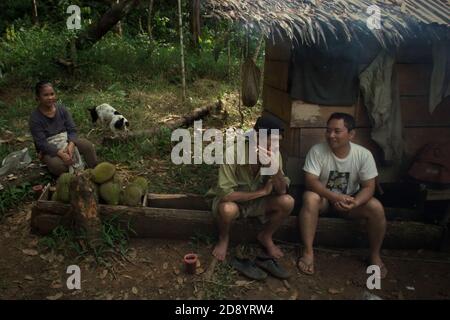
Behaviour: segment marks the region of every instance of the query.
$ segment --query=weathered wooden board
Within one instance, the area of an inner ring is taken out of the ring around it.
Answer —
[[[271,87],[264,83],[263,90],[263,108],[275,115],[287,123],[290,123],[291,109],[292,101],[288,93],[278,89]]]
[[[264,83],[272,87],[280,90],[284,92],[288,92],[288,86],[289,66],[289,62],[283,61],[277,61],[269,60],[266,58],[264,66]]]

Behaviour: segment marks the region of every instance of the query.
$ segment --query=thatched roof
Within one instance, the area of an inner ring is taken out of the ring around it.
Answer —
[[[429,32],[433,32],[429,25],[439,25],[445,28],[449,27],[449,0],[206,0],[206,7],[209,14],[221,18],[240,22],[244,24],[246,28],[257,28],[267,36],[272,35],[276,32],[281,32],[289,37],[306,44],[321,42],[327,38],[326,34],[339,35],[350,41],[363,34],[373,34],[384,47],[388,42],[398,44],[405,39],[425,30]],[[373,13],[367,13],[367,8],[375,4],[380,8],[382,29],[370,29],[367,25],[367,20]]]

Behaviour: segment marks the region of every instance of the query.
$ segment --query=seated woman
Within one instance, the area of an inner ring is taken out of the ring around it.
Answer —
[[[76,170],[83,170],[85,166],[83,159],[86,161],[87,167],[92,168],[97,164],[97,156],[93,144],[87,140],[77,138],[76,128],[71,116],[67,109],[62,104],[57,104],[57,100],[55,92],[51,83],[46,81],[41,81],[36,84],[35,91],[38,107],[31,113],[29,124],[39,158],[48,168],[51,174],[58,176],[65,172],[72,172]]]

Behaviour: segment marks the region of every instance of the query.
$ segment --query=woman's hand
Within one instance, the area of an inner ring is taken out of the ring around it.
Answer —
[[[57,154],[62,160],[65,165],[70,166],[73,164],[72,158],[68,153],[61,149],[62,150],[59,150]]]
[[[71,141],[70,141],[67,146],[66,148],[66,152],[70,157],[72,159],[75,146],[75,144]]]

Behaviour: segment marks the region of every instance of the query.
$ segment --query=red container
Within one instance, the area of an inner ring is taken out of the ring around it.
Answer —
[[[186,272],[189,274],[195,274],[198,257],[197,255],[193,253],[189,253],[184,256],[184,261]]]

